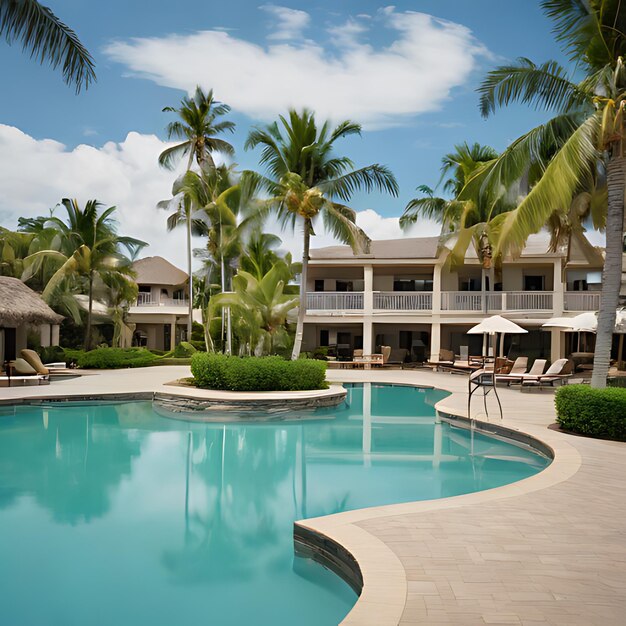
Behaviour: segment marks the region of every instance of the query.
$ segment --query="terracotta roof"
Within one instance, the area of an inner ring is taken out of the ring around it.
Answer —
[[[0,276],[0,326],[11,326],[25,324],[59,324],[64,317],[56,313],[45,303],[38,293],[32,290],[20,280],[16,278]]]
[[[188,274],[160,256],[154,256],[141,259],[133,263],[133,269],[137,272],[136,281],[138,284],[151,285],[171,285],[175,286],[184,284],[188,279]]]

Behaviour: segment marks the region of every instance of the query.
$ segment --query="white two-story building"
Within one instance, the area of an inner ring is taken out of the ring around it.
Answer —
[[[137,302],[130,307],[128,317],[129,325],[134,324],[133,344],[166,351],[174,349],[175,345],[186,338],[188,314],[188,274],[161,257],[155,256],[138,260],[133,265],[139,290]]]
[[[488,292],[481,291],[481,266],[473,250],[469,251],[463,267],[453,272],[446,263],[447,251],[441,248],[437,237],[373,241],[369,254],[355,255],[348,246],[335,246],[312,250],[306,289],[307,306],[302,350],[312,350],[319,346],[331,346],[350,355],[354,349],[362,349],[365,354],[379,353],[381,344],[404,350],[409,360],[438,360],[441,348],[458,352],[461,345],[469,345],[471,354],[481,354],[482,336],[466,335],[467,330],[488,315],[500,314],[529,329],[528,335],[507,335],[505,349],[512,357],[520,354],[554,360],[573,350],[572,333],[542,330],[541,325],[554,316],[573,316],[584,311],[596,311],[599,306],[603,253],[583,238],[573,241],[569,251],[550,252],[548,235],[539,234],[530,238],[520,257],[505,259]]]

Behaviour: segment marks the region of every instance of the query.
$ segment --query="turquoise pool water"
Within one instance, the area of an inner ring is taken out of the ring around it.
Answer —
[[[10,626],[160,626],[180,624],[291,626],[337,625],[357,599],[352,590],[338,577],[313,562],[293,555],[293,520],[375,505],[448,496],[499,486],[534,474],[547,466],[547,459],[515,446],[477,434],[471,442],[468,432],[435,422],[433,406],[445,393],[403,386],[357,385],[350,387],[347,401],[342,407],[321,410],[304,420],[252,423],[197,424],[157,416],[149,402],[47,405],[0,408],[0,624]]]

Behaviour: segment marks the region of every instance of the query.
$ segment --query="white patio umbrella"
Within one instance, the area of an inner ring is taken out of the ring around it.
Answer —
[[[497,334],[501,334],[500,349],[500,356],[503,356],[503,342],[505,334],[517,334],[528,333],[528,331],[510,320],[498,315],[495,315],[485,319],[477,325],[471,328],[467,334],[479,334],[496,336]]]
[[[541,326],[544,328],[561,328],[579,333],[578,338],[579,348],[580,346],[580,332],[589,332],[596,333],[598,321],[596,312],[585,312],[570,318],[566,317],[557,317],[547,321]],[[626,333],[626,309],[623,308],[616,311],[616,319],[614,332],[622,335]],[[620,337],[618,361],[622,361],[623,337]]]

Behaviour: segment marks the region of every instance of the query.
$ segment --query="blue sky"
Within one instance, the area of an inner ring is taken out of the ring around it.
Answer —
[[[64,196],[95,197],[120,207],[122,225],[153,242],[153,253],[163,253],[171,240],[160,234],[162,215],[151,208],[166,194],[173,176],[154,168],[168,118],[160,109],[176,103],[196,83],[215,88],[217,97],[231,104],[238,131],[232,138],[240,167],[256,168],[256,154],[242,151],[249,125],[267,122],[291,104],[307,104],[333,119],[351,118],[364,124],[364,135],[338,144],[359,166],[378,161],[389,166],[398,178],[402,194],[396,199],[374,195],[354,197],[353,208],[375,210],[363,224],[375,230],[370,236],[394,236],[398,224],[386,218],[398,217],[418,184],[436,184],[441,156],[463,141],[478,141],[502,150],[510,141],[546,118],[545,114],[517,106],[484,120],[479,115],[476,88],[489,68],[523,55],[539,62],[552,57],[567,63],[550,34],[551,26],[535,0],[452,0],[397,2],[392,8],[375,1],[265,3],[246,0],[214,3],[181,0],[177,3],[53,0],[48,4],[62,20],[74,28],[95,58],[98,81],[88,91],[77,96],[62,81],[59,74],[33,62],[17,48],[0,41],[0,75],[7,88],[0,100],[0,124],[5,125],[0,141],[1,173],[0,224],[13,227],[18,215],[40,213]],[[432,234],[433,224],[417,231]],[[167,255],[178,262],[178,251]]]

